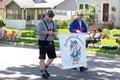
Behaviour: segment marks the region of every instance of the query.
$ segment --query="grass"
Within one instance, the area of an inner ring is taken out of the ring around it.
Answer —
[[[19,39],[16,41],[14,42],[23,43],[33,43],[37,44],[39,42],[37,40],[25,39]]]
[[[61,33],[70,33],[69,29],[58,29],[58,32]]]
[[[115,51],[112,49],[106,49],[95,47],[88,47],[86,50],[88,51],[100,53],[109,54],[115,54],[120,55],[120,51]]]
[[[114,46],[118,46],[118,45],[114,39],[101,39],[101,45]]]
[[[85,50],[89,51],[102,53],[109,54],[119,54],[120,56],[120,51],[113,52],[115,51],[110,49],[109,50],[107,49],[100,48],[96,47],[98,48],[94,47],[89,47]],[[101,45],[114,46],[118,46],[118,45],[115,41],[114,39],[101,39]],[[16,41],[14,42],[20,43],[24,43],[22,44],[29,43],[27,44],[32,43],[33,43],[37,45],[38,43],[38,41],[37,40],[23,39],[19,39]],[[22,32],[25,37],[25,35],[30,36],[35,36],[33,35],[28,33],[33,32],[32,30],[23,30]],[[58,29],[58,32],[61,33],[70,33],[68,29]],[[12,31],[15,30],[17,35],[18,31],[19,30],[14,29],[10,29],[4,28],[7,29],[9,35],[10,34],[11,34]],[[59,47],[59,42],[55,42],[55,47]],[[58,39],[58,35],[57,38],[55,39]]]
[[[95,52],[109,54],[116,54],[120,55],[120,51],[116,51],[116,52],[112,49],[106,49],[98,47],[89,47],[85,49],[88,51]],[[22,39],[17,39],[19,40],[15,42],[26,44],[24,43],[36,43],[34,44],[38,45],[38,41],[36,40]],[[108,41],[109,41],[109,44],[106,43],[106,45],[112,46],[116,46],[114,45],[118,46],[117,45],[114,40],[110,40],[110,41],[106,39],[105,39],[103,40],[102,40],[101,44],[102,42],[102,44]],[[55,42],[55,47],[59,47],[59,42]],[[112,44],[112,42],[113,42],[113,43]]]
[[[89,47],[85,49],[88,51],[95,52],[107,54],[116,54],[120,55],[120,51],[115,51],[117,52],[113,51],[116,49],[106,49],[99,47]],[[99,45],[108,46],[118,46],[118,45],[114,39],[101,39],[101,44]]]

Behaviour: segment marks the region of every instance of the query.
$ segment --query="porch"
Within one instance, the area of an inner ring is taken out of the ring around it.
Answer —
[[[31,29],[32,26],[37,26],[39,21],[40,20],[45,17],[45,15],[47,11],[48,10],[50,9],[20,9],[18,10],[6,10],[6,24],[7,22],[6,26],[9,28],[22,29]]]

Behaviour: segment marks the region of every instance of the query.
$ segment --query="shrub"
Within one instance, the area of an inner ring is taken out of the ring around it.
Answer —
[[[86,9],[82,10],[83,11],[85,15],[84,17],[84,21],[87,23],[90,23],[87,25],[94,23],[95,21],[95,5],[93,5],[89,4],[89,10]],[[81,10],[77,10],[77,13],[80,12]]]
[[[110,34],[110,30],[106,29],[103,29],[102,33],[105,34],[109,35]]]
[[[118,29],[113,29],[111,30],[107,29],[103,29],[102,34],[106,34],[110,37],[119,37],[120,35],[120,30]]]
[[[118,29],[113,29],[112,31],[113,37],[119,37],[120,35],[120,30]]]
[[[1,26],[5,26],[6,25],[5,21],[1,18],[0,19],[0,24]]]
[[[57,28],[60,29],[67,29],[69,25],[69,21],[66,19],[56,19],[55,21],[57,25]]]
[[[37,38],[37,34],[36,34],[32,31],[28,31],[26,32],[22,32],[22,37],[28,37]]]
[[[120,26],[117,26],[114,28],[119,29],[120,29]]]
[[[37,34],[37,27],[36,26],[32,28],[33,34]]]

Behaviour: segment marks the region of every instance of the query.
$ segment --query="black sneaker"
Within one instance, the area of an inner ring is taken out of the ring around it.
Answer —
[[[42,76],[43,79],[48,79],[48,78],[47,74],[43,73]]]
[[[71,69],[77,70],[77,68],[73,68]]]
[[[81,67],[79,68],[81,72],[88,70],[89,69],[85,67]]]
[[[47,71],[46,69],[45,72],[48,77],[50,77],[50,75]]]

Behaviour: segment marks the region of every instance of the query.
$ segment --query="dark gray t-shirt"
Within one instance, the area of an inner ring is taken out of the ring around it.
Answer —
[[[45,35],[44,33],[45,31],[52,30],[55,32],[57,32],[57,27],[55,22],[53,21],[52,20],[49,24],[45,18],[44,17],[44,21],[45,21],[48,27],[48,30],[44,22],[43,21],[43,20],[40,20],[40,21],[37,28],[38,36],[38,40],[45,40],[46,38],[46,41],[53,41],[55,36],[51,35],[47,35],[49,36]],[[45,37],[47,36],[47,38]]]

